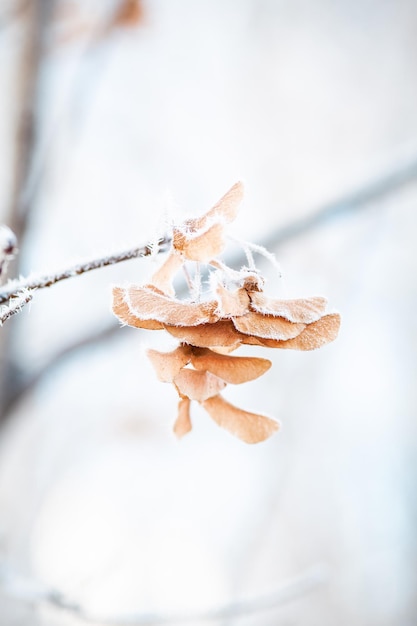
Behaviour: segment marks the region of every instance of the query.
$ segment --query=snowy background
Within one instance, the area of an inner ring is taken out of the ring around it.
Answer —
[[[274,360],[272,369],[260,380],[226,391],[227,398],[248,409],[271,414],[282,422],[281,432],[258,446],[247,446],[217,427],[198,406],[193,410],[193,432],[178,443],[171,431],[177,405],[174,390],[158,382],[144,353],[145,346],[174,345],[157,334],[120,327],[110,312],[111,284],[145,281],[159,261],[135,260],[93,272],[36,293],[32,305],[0,328],[0,376],[2,420],[0,435],[0,624],[6,626],[81,626],[87,621],[70,609],[30,600],[53,588],[100,623],[122,624],[124,616],[167,618],[179,612],[196,624],[221,606],[254,600],[257,613],[212,619],[212,623],[233,626],[317,625],[410,626],[416,623],[416,372],[417,48],[417,5],[415,1],[281,0],[144,0],[140,3],[117,0],[1,0],[0,15],[0,218],[20,234],[20,266],[11,273],[43,272],[153,240],[173,220],[203,213],[237,180],[245,180],[246,196],[232,235],[260,243],[268,240],[284,272],[281,280],[267,264],[268,292],[274,297],[326,296],[343,317],[339,340],[313,353],[251,351]],[[344,196],[352,199],[328,218],[309,224],[308,219]],[[376,188],[380,191],[361,203],[350,194]],[[301,224],[298,234],[277,238],[284,227]],[[407,174],[388,191],[383,184],[398,172]],[[266,611],[264,597],[275,599]]]

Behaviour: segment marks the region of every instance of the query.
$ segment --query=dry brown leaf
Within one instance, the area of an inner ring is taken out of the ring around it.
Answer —
[[[296,337],[285,341],[276,341],[268,339],[260,339],[261,344],[266,347],[286,349],[292,349],[306,351],[317,349],[335,340],[338,334],[340,326],[340,315],[336,313],[323,316],[321,319],[306,326],[305,330]]]
[[[174,290],[172,284],[175,273],[179,270],[183,263],[182,259],[172,250],[169,255],[159,269],[154,274],[151,279],[151,284],[165,294],[172,296],[174,295]]]
[[[234,348],[238,347],[242,342],[243,335],[237,332],[230,320],[220,321],[213,324],[204,324],[196,326],[191,326],[185,327],[165,325],[165,329],[173,336],[182,342],[199,347],[216,348],[220,346]]]
[[[243,287],[232,292],[219,284],[216,289],[216,293],[219,299],[219,308],[222,318],[229,318],[233,316],[241,316],[245,314],[249,311],[250,300],[247,292]]]
[[[130,310],[128,305],[125,300],[126,290],[120,287],[113,287],[113,304],[112,309],[115,315],[124,323],[133,327],[151,330],[159,330],[164,328],[163,324],[155,320],[143,320],[139,318],[133,313]]]
[[[311,323],[318,320],[324,314],[327,304],[327,300],[322,297],[314,297],[301,299],[285,300],[274,299],[266,297],[263,293],[257,292],[250,293],[251,307],[253,310],[265,315],[270,315],[282,317],[294,323]]]
[[[223,236],[224,225],[220,224],[215,224],[206,230],[195,233],[191,228],[184,230],[181,228],[174,228],[173,233],[173,246],[175,251],[184,258],[188,260],[206,263],[213,257],[219,255],[223,251],[225,244]],[[189,220],[184,223],[186,228],[192,220]]]
[[[227,224],[233,221],[237,215],[238,209],[243,197],[243,183],[239,181],[233,185],[209,211],[199,217],[186,220],[187,228],[193,232],[206,231],[213,223]]]
[[[245,316],[233,318],[233,322],[237,330],[241,333],[257,337],[279,340],[286,340],[298,336],[304,329],[306,324],[296,324],[283,318],[254,312],[249,312]]]
[[[243,198],[244,190],[243,182],[238,181],[222,197],[202,218],[197,218],[203,223],[197,228],[204,228],[204,223],[210,222],[211,220],[216,221],[220,221],[224,223],[230,223],[235,219],[238,212],[239,206]]]
[[[212,419],[220,426],[247,443],[257,443],[266,439],[279,429],[280,425],[277,421],[265,416],[241,410],[225,400],[219,394],[201,403]]]
[[[269,340],[249,335],[244,335],[242,334],[243,339],[241,344],[248,345],[264,346],[267,345],[263,342],[270,341],[275,341],[273,340]]]
[[[176,375],[179,373],[182,368],[190,362],[191,354],[191,350],[189,346],[181,345],[171,352],[165,353],[152,349],[147,349],[147,354],[157,374],[159,380],[163,382],[167,382],[171,383]]]
[[[125,299],[129,307],[130,311],[142,320],[147,320],[151,319],[168,325],[183,326],[194,326],[210,322],[214,322],[220,318],[215,312],[217,305],[217,301],[212,301],[199,303],[192,303],[182,302],[156,292],[146,287],[131,286],[127,288]]]
[[[192,427],[190,416],[190,400],[187,398],[181,398],[178,404],[178,415],[175,423],[173,428],[175,435],[179,438],[183,437],[186,434],[191,431]]]
[[[191,356],[191,364],[198,370],[203,370],[211,372],[228,383],[239,384],[253,380],[264,374],[271,366],[271,362],[266,359],[255,357],[241,357],[222,355],[207,349],[193,348]]]
[[[181,396],[187,397],[191,400],[195,400],[201,402],[217,394],[225,388],[226,384],[224,381],[209,372],[203,371],[198,371],[190,369],[182,369],[177,375],[173,381]]]
[[[238,182],[220,199],[216,205],[205,214],[199,217],[186,220],[180,225],[174,228],[173,233],[173,247],[176,252],[184,258],[193,261],[207,262],[218,255],[223,251],[224,243],[223,233],[225,225],[235,219],[239,205],[243,196],[243,187],[242,183]]]

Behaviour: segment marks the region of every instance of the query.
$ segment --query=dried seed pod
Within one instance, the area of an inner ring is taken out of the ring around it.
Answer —
[[[205,324],[194,326],[190,326],[186,327],[165,325],[165,329],[173,336],[179,340],[190,345],[200,347],[215,348],[219,347],[236,348],[243,342],[244,335],[238,332],[230,320],[222,320],[212,324]]]
[[[247,443],[258,443],[265,440],[278,430],[280,426],[279,422],[260,414],[256,414],[239,409],[227,401],[219,395],[217,395],[202,402],[202,405],[209,414],[212,419],[220,426]]]
[[[192,348],[191,357],[191,364],[198,370],[204,370],[216,375],[228,383],[239,384],[253,380],[264,374],[272,365],[270,360],[257,357],[241,357],[218,354],[209,349]]]
[[[201,402],[208,399],[217,394],[225,388],[226,382],[207,371],[198,371],[190,369],[182,369],[175,377],[173,381],[179,392],[182,397],[187,397],[191,400],[195,400]]]
[[[278,340],[285,340],[293,338],[299,335],[305,328],[305,324],[297,324],[289,321],[281,317],[275,317],[271,315],[264,315],[260,313],[249,312],[245,315],[240,317],[234,317],[233,320],[234,325],[239,332],[249,335],[257,337]]]
[[[179,438],[183,437],[186,434],[191,431],[192,427],[190,416],[190,402],[189,398],[180,398],[178,406],[178,415],[175,423],[173,428],[175,435]]]
[[[183,266],[183,261],[175,251],[171,251],[163,264],[153,275],[151,280],[151,284],[159,289],[163,293],[167,295],[174,296],[174,290],[172,285],[175,274]]]
[[[130,310],[129,306],[125,299],[126,293],[126,289],[119,287],[113,287],[113,304],[112,309],[114,313],[123,323],[133,327],[151,330],[159,330],[164,328],[163,324],[155,320],[145,320],[140,318]]]
[[[173,229],[173,249],[184,259],[206,263],[221,253],[224,248],[224,226],[235,219],[243,194],[243,184],[238,182],[219,200],[213,208],[201,217],[186,220],[180,225]]]
[[[122,322],[135,327],[154,330],[164,329],[182,343],[175,350],[165,353],[148,349],[148,354],[160,381],[173,383],[180,397],[174,432],[179,438],[191,430],[190,407],[191,400],[199,402],[216,423],[249,444],[263,441],[279,429],[279,423],[266,416],[242,410],[224,400],[220,394],[228,383],[241,384],[263,375],[271,366],[270,360],[254,357],[238,357],[229,355],[242,344],[284,349],[311,350],[322,346],[337,338],[341,318],[337,313],[326,314],[327,300],[321,297],[315,297],[285,300],[269,298],[263,293],[264,279],[256,268],[243,268],[238,271],[227,267],[221,260],[215,258],[224,248],[224,227],[235,218],[243,191],[242,183],[236,183],[212,209],[202,216],[189,220],[174,228],[171,251],[162,266],[154,273],[151,283],[144,286],[115,287],[113,291],[113,310]],[[211,299],[200,299],[201,291],[189,301],[176,298],[173,287],[174,276],[187,260],[209,263],[212,273],[209,282],[211,289]]]
[[[255,311],[261,314],[282,317],[291,322],[308,324],[316,321],[324,314],[327,304],[327,300],[322,297],[316,297],[300,299],[284,300],[273,299],[266,297],[263,293],[253,292],[250,295],[250,308]]]
[[[320,348],[336,339],[340,327],[341,319],[339,313],[334,313],[325,315],[318,320],[306,326],[304,330],[296,337],[285,341],[278,341],[271,339],[260,339],[261,345],[272,348],[291,349],[303,351],[308,351]]]
[[[195,326],[216,321],[220,318],[216,312],[217,304],[215,300],[199,303],[182,302],[152,289],[148,286],[142,287],[132,285],[125,288],[114,288],[114,296],[115,300],[113,310],[126,324],[149,329],[149,324],[154,325],[154,329],[162,329],[164,325],[183,326]]]
[[[219,284],[216,289],[216,294],[218,298],[218,310],[221,314],[221,318],[230,318],[236,316],[242,316],[249,312],[250,299],[248,293],[244,288],[240,288],[234,291],[231,291]]]
[[[153,349],[148,349],[147,354],[157,374],[158,378],[161,382],[167,382],[172,383],[175,378],[183,367],[189,363],[191,358],[191,347],[184,345],[182,345],[172,351],[167,353],[163,353]]]

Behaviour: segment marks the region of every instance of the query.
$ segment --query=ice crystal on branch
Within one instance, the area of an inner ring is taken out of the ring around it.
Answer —
[[[31,291],[27,289],[23,289],[23,290],[14,296],[10,298],[8,305],[0,305],[0,327],[11,317],[16,314],[20,312],[25,304],[27,304],[32,301],[33,296]]]
[[[131,285],[113,288],[113,311],[122,322],[131,326],[151,330],[165,330],[181,342],[176,349],[167,353],[148,349],[148,355],[160,381],[174,384],[179,396],[178,416],[173,431],[180,437],[191,431],[190,402],[197,401],[216,423],[247,443],[256,443],[264,440],[278,430],[280,424],[270,417],[245,411],[227,402],[219,393],[229,384],[242,384],[263,375],[271,366],[270,360],[257,357],[238,357],[230,353],[244,344],[283,349],[314,350],[336,339],[340,324],[340,314],[326,312],[327,300],[321,297],[283,300],[270,298],[263,293],[265,280],[255,267],[236,269],[230,268],[217,258],[225,246],[225,228],[236,216],[243,193],[243,183],[236,183],[209,212],[198,218],[190,219],[174,227],[171,248],[166,260],[145,286]],[[196,262],[196,275],[200,273],[199,263],[205,263],[209,268],[210,293],[184,300],[176,297],[173,285],[174,276],[186,263]]]

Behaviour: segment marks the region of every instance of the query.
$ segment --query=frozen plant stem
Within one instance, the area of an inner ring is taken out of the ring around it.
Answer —
[[[21,291],[25,289],[39,289],[49,287],[60,281],[97,269],[135,258],[149,256],[156,253],[152,246],[146,243],[146,245],[134,248],[118,253],[71,266],[67,269],[47,275],[30,277],[9,281],[4,287],[0,288],[0,305],[6,302],[13,297],[18,296]],[[170,243],[170,239],[167,235],[158,240],[158,252],[164,252]]]
[[[12,298],[8,306],[1,307],[0,312],[0,327],[11,317],[16,314],[20,312],[23,306],[31,301],[33,297],[33,295],[30,291],[26,290],[23,292],[18,294]]]

